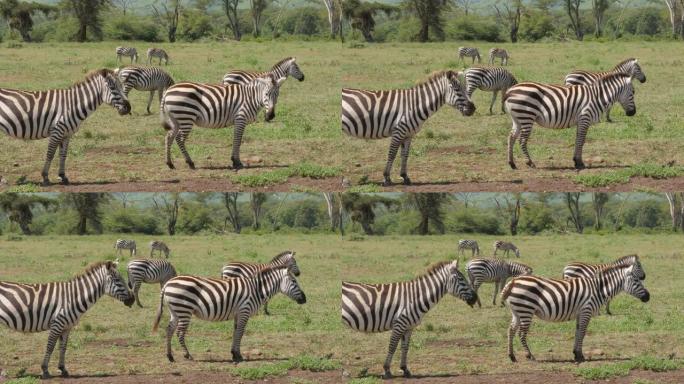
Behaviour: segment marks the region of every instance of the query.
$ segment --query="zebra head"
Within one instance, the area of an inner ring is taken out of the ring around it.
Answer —
[[[292,58],[287,72],[288,75],[293,77],[299,81],[304,81],[305,77],[304,73],[303,73],[299,67],[296,62],[296,58]]]
[[[518,248],[516,248],[515,247],[514,252],[517,258],[521,257],[520,256],[520,252]]]
[[[477,295],[464,275],[460,272],[458,260],[451,262],[449,269],[449,274],[447,286],[447,289],[449,293],[465,301],[471,308],[477,301]]]
[[[296,252],[289,252],[286,256],[285,263],[283,264],[287,266],[289,271],[295,276],[299,276],[300,274],[300,270],[298,266],[294,256]]]
[[[629,294],[639,299],[643,302],[648,302],[650,299],[650,294],[643,284],[643,280],[641,278],[641,274],[643,274],[643,270],[637,269],[636,265],[632,265],[626,269],[626,276],[625,276],[623,289]]]
[[[471,116],[475,111],[476,107],[470,100],[467,95],[458,78],[458,73],[450,70],[446,74],[448,86],[446,87],[445,96],[446,103],[458,109],[464,116]]]
[[[631,75],[632,77],[637,79],[641,83],[646,83],[646,77],[641,68],[636,58],[631,58],[633,59],[628,59],[624,61],[616,66],[617,71],[623,72]]]
[[[117,261],[111,262],[112,261],[106,263],[105,288],[105,292],[110,296],[118,300],[123,302],[126,306],[131,307],[135,300],[134,295],[132,294],[123,278],[117,270],[118,260]]]
[[[306,303],[306,296],[294,275],[292,268],[288,267],[287,271],[281,280],[280,285],[280,291],[291,299],[300,304]]]
[[[515,262],[509,262],[509,263],[511,267],[511,274],[514,276],[521,276],[532,275],[533,271],[533,269],[527,265]]]
[[[102,91],[102,101],[116,108],[120,115],[124,115],[129,114],[131,110],[131,106],[126,96],[123,91],[121,83],[116,72],[106,69],[98,71],[104,80],[104,87]]]
[[[623,74],[618,74],[611,76],[609,76],[607,80],[610,81],[610,78],[616,78],[618,83],[616,91],[617,92],[616,99],[622,106],[627,116],[632,116],[636,114],[636,107],[634,99],[634,95],[635,91],[632,83],[632,79],[631,75]]]
[[[271,74],[265,77],[259,77],[253,80],[252,84],[256,85],[257,93],[258,91],[261,99],[261,104],[265,109],[265,121],[267,122],[272,120],[275,116],[275,108],[279,94],[280,85],[286,78],[275,79]]]
[[[641,280],[645,280],[646,276],[645,272],[640,261],[637,256],[635,256],[635,260],[633,264],[633,272],[636,277]]]

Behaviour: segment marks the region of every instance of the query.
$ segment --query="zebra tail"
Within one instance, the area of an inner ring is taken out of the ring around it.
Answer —
[[[510,294],[512,290],[513,285],[516,279],[511,279],[505,286],[502,290],[501,293],[501,301],[504,302],[505,302],[507,298]]]
[[[163,287],[160,294],[160,302],[154,324],[153,323],[152,333],[156,333],[163,313],[163,306],[164,300],[165,290]]]

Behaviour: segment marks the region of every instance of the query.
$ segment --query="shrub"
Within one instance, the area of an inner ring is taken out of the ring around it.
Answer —
[[[121,15],[108,18],[104,26],[104,34],[106,39],[111,40],[138,40],[152,42],[160,41],[159,35],[159,31],[156,24],[149,18],[144,18],[132,15],[125,16]],[[139,56],[142,53],[138,52]]]
[[[52,41],[60,42],[69,41],[73,41],[78,29],[78,22],[73,18],[64,17],[54,20],[49,20],[39,24],[34,27],[32,33],[32,38],[35,42]]]
[[[465,233],[479,233],[497,235],[503,234],[501,224],[497,218],[497,217],[487,213],[482,213],[476,210],[461,210],[447,215],[446,226],[448,232]]]
[[[325,29],[324,25],[326,21],[318,8],[308,6],[290,10],[286,13],[280,25],[282,31],[291,35],[305,35],[310,36],[319,34]]]
[[[467,17],[457,18],[453,24],[447,25],[446,30],[447,39],[464,40],[478,40],[492,42],[502,42],[500,26],[491,18],[480,17],[474,15]],[[484,52],[480,52],[481,56]]]
[[[198,11],[187,11],[183,13],[179,27],[178,39],[179,38],[186,41],[194,41],[210,35],[212,31],[212,21],[210,17]]]
[[[142,213],[136,209],[131,209],[127,210],[123,209],[117,209],[108,212],[103,221],[104,227],[106,232],[121,233],[133,233],[156,234],[162,233],[159,229],[157,220],[153,216]]]
[[[555,30],[553,18],[549,15],[541,12],[530,12],[524,17],[524,21],[521,26],[520,37],[525,40],[530,41],[537,41],[541,39],[551,37]]]

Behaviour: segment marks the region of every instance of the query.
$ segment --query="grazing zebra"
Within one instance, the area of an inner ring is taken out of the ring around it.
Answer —
[[[59,175],[62,184],[70,183],[65,173],[65,165],[70,139],[78,130],[81,123],[104,102],[116,108],[121,116],[130,113],[130,104],[122,91],[121,84],[110,69],[101,69],[90,73],[81,81],[66,89],[56,89],[44,91],[24,91],[5,88],[0,88],[0,131],[12,137],[28,140],[49,138],[47,154],[42,173],[43,185],[49,185],[48,172],[58,146],[60,152]]]
[[[645,274],[641,266],[638,255],[628,255],[622,257],[611,263],[597,264],[592,264],[580,262],[574,262],[566,265],[563,271],[563,278],[574,278],[581,277],[588,278],[593,276],[601,270],[605,268],[616,266],[624,266],[635,265],[636,272],[642,280],[645,279]],[[609,298],[606,302],[606,311],[608,315],[612,315],[609,308],[610,300]]]
[[[134,299],[125,282],[117,270],[117,262],[108,261],[91,264],[80,274],[67,281],[38,284],[28,284],[0,281],[0,323],[11,329],[26,333],[49,331],[47,347],[41,367],[43,378],[50,378],[48,366],[52,353],[59,339],[59,362],[58,367],[64,377],[69,375],[65,365],[65,354],[71,329],[77,324],[81,316],[96,303],[99,298],[106,294],[115,298],[129,307],[133,304]]]
[[[137,254],[137,249],[135,240],[119,239],[115,241],[114,248],[116,250],[118,255],[121,256],[122,250],[127,249],[125,250],[129,250],[129,256],[131,257]]]
[[[495,241],[493,245],[494,251],[494,257],[496,257],[497,251],[500,250],[504,251],[504,256],[508,257],[510,251],[514,251],[515,255],[519,258],[520,254],[519,250],[513,243],[501,241]]]
[[[121,61],[123,56],[124,57],[130,57],[131,61],[131,65],[135,60],[136,64],[138,60],[138,54],[136,48],[130,47],[124,47],[120,46],[116,48],[117,62],[117,63]]]
[[[626,73],[637,79],[642,83],[646,82],[646,77],[636,59],[634,58],[629,58],[616,65],[612,70],[608,71],[596,72],[580,70],[576,70],[568,74],[565,78],[565,85],[588,85],[594,83],[604,76],[616,73]],[[610,118],[610,105],[606,111],[606,117],[608,122],[613,122]]]
[[[169,280],[177,275],[176,271],[172,264],[166,260],[156,259],[140,259],[130,261],[127,266],[128,278],[128,286],[132,291],[136,302],[139,307],[143,307],[139,299],[139,291],[142,283],[149,283],[147,284],[159,283],[161,288]]]
[[[479,246],[477,242],[478,241],[473,240],[461,239],[458,243],[458,253],[460,254],[464,254],[466,249],[471,249],[472,253],[471,257],[473,257],[480,254]]]
[[[507,65],[510,57],[508,53],[505,49],[501,48],[491,48],[489,52],[489,59],[488,64],[493,65],[496,58],[500,58],[501,60],[501,65]]]
[[[161,256],[162,252],[168,260],[170,254],[170,250],[169,248],[164,242],[155,240],[149,243],[150,251],[150,258],[152,258],[155,250],[158,251],[160,256]]]
[[[458,50],[459,60],[463,61],[465,65],[464,58],[464,57],[468,57],[472,58],[472,62],[473,64],[476,58],[479,64],[481,62],[481,58],[479,52],[477,48],[465,47],[459,47]]]
[[[432,265],[425,274],[409,281],[385,284],[369,284],[349,282],[342,282],[342,302],[341,313],[343,322],[352,329],[363,332],[377,332],[392,331],[387,356],[383,366],[385,378],[391,378],[390,365],[398,344],[401,340],[401,357],[400,368],[406,378],[411,375],[407,365],[407,356],[411,335],[414,329],[420,322],[422,317],[444,296],[449,293],[463,300],[472,307],[477,300],[477,296],[464,276],[458,269],[458,261],[452,262],[442,262]]]
[[[280,86],[284,79],[277,79],[269,76],[264,78],[257,78],[246,85],[216,85],[185,82],[176,84],[170,87],[163,96],[161,103],[161,118],[163,127],[168,131],[165,142],[166,162],[169,168],[175,168],[171,159],[170,147],[174,139],[182,152],[189,167],[195,170],[195,166],[185,147],[185,142],[193,126],[212,128],[221,128],[231,124],[235,125],[231,158],[234,171],[245,167],[240,160],[240,147],[244,130],[249,122],[254,121],[260,109],[265,108],[265,121],[271,121],[275,116],[274,110],[277,102]]]
[[[157,91],[160,102],[164,91],[174,84],[174,81],[170,75],[159,67],[137,66],[130,66],[115,70],[123,86],[123,91],[127,97],[132,88],[141,91],[150,91],[147,107],[148,114],[151,113],[150,108],[155,91]]]
[[[493,114],[493,106],[496,100],[498,91],[501,91],[502,95],[510,88],[518,83],[515,77],[508,71],[501,67],[471,67],[465,71],[466,91],[468,98],[472,98],[472,95],[476,89],[493,92],[489,110],[490,114]],[[503,97],[502,96],[501,109],[505,114]]]
[[[174,331],[177,331],[178,340],[184,350],[186,359],[192,359],[185,343],[185,335],[193,314],[201,319],[209,321],[223,321],[234,319],[233,341],[231,350],[233,362],[239,362],[243,360],[240,350],[240,345],[249,317],[257,313],[260,306],[279,292],[283,293],[299,304],[306,304],[306,297],[291,270],[284,266],[261,269],[256,275],[242,278],[220,279],[205,278],[193,276],[179,276],[171,279],[162,287],[160,304],[152,331],[158,328],[165,301],[169,307],[170,318],[166,333],[167,349],[167,357],[172,363],[174,359],[171,348],[171,341]]]
[[[575,362],[583,362],[582,344],[591,317],[598,314],[599,308],[613,297],[623,291],[645,302],[649,302],[650,294],[646,289],[635,266],[614,266],[602,270],[593,277],[558,280],[532,276],[518,277],[511,280],[503,289],[502,298],[508,305],[513,315],[508,332],[508,353],[511,360],[516,361],[512,346],[514,336],[518,328],[521,343],[526,352],[527,359],[535,360],[527,344],[527,335],[534,314],[543,320],[556,322],[576,320],[576,331],[573,351]]]
[[[152,58],[158,58],[159,60],[159,65],[161,65],[163,59],[165,63],[165,65],[168,65],[169,57],[166,51],[160,48],[149,48],[147,51],[147,64],[151,64],[152,62]]]
[[[290,75],[299,81],[304,81],[305,76],[299,67],[296,62],[296,58],[292,57],[288,57],[275,64],[269,71],[261,72],[256,71],[236,70],[231,71],[225,74],[222,81],[223,85],[234,84],[247,84],[258,77],[267,77],[270,73],[275,79],[286,78]]]
[[[223,266],[221,274],[222,278],[245,277],[253,276],[263,269],[283,265],[290,268],[294,276],[300,276],[300,271],[294,257],[295,252],[290,251],[286,251],[277,255],[268,263],[232,262]],[[267,308],[268,301],[263,304],[265,315],[271,315]]]
[[[527,160],[527,166],[534,168],[535,166],[530,157],[527,147],[527,142],[531,134],[534,123],[547,128],[566,128],[572,125],[577,125],[575,148],[573,159],[577,170],[585,168],[582,158],[582,151],[588,130],[591,125],[599,120],[600,115],[616,101],[622,105],[627,116],[633,116],[636,112],[631,74],[613,74],[603,77],[593,84],[584,86],[568,86],[552,85],[529,82],[520,83],[510,88],[504,95],[504,104],[512,119],[512,127],[508,140],[508,162],[512,169],[517,169],[513,157],[513,148],[515,141],[519,138],[521,149]]]
[[[472,259],[467,263],[466,268],[470,282],[476,294],[482,283],[486,283],[495,282],[492,305],[496,305],[496,296],[504,286],[508,278],[532,274],[532,268],[524,264],[496,259]],[[479,307],[482,307],[478,296],[477,302]],[[504,305],[502,301],[501,305]]]
[[[455,71],[448,70],[435,73],[425,81],[411,88],[381,91],[372,91],[346,88],[342,90],[342,111],[341,116],[343,132],[354,137],[368,139],[391,138],[387,163],[383,173],[385,186],[391,185],[390,172],[399,147],[401,147],[401,176],[405,185],[411,184],[407,171],[407,163],[412,139],[419,131],[423,123],[445,103],[458,109],[464,116],[471,116],[475,111],[475,106],[466,95]]]

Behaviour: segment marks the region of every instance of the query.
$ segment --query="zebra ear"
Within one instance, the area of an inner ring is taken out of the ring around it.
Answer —
[[[114,267],[118,267],[119,262],[119,258],[116,258],[112,263]]]

